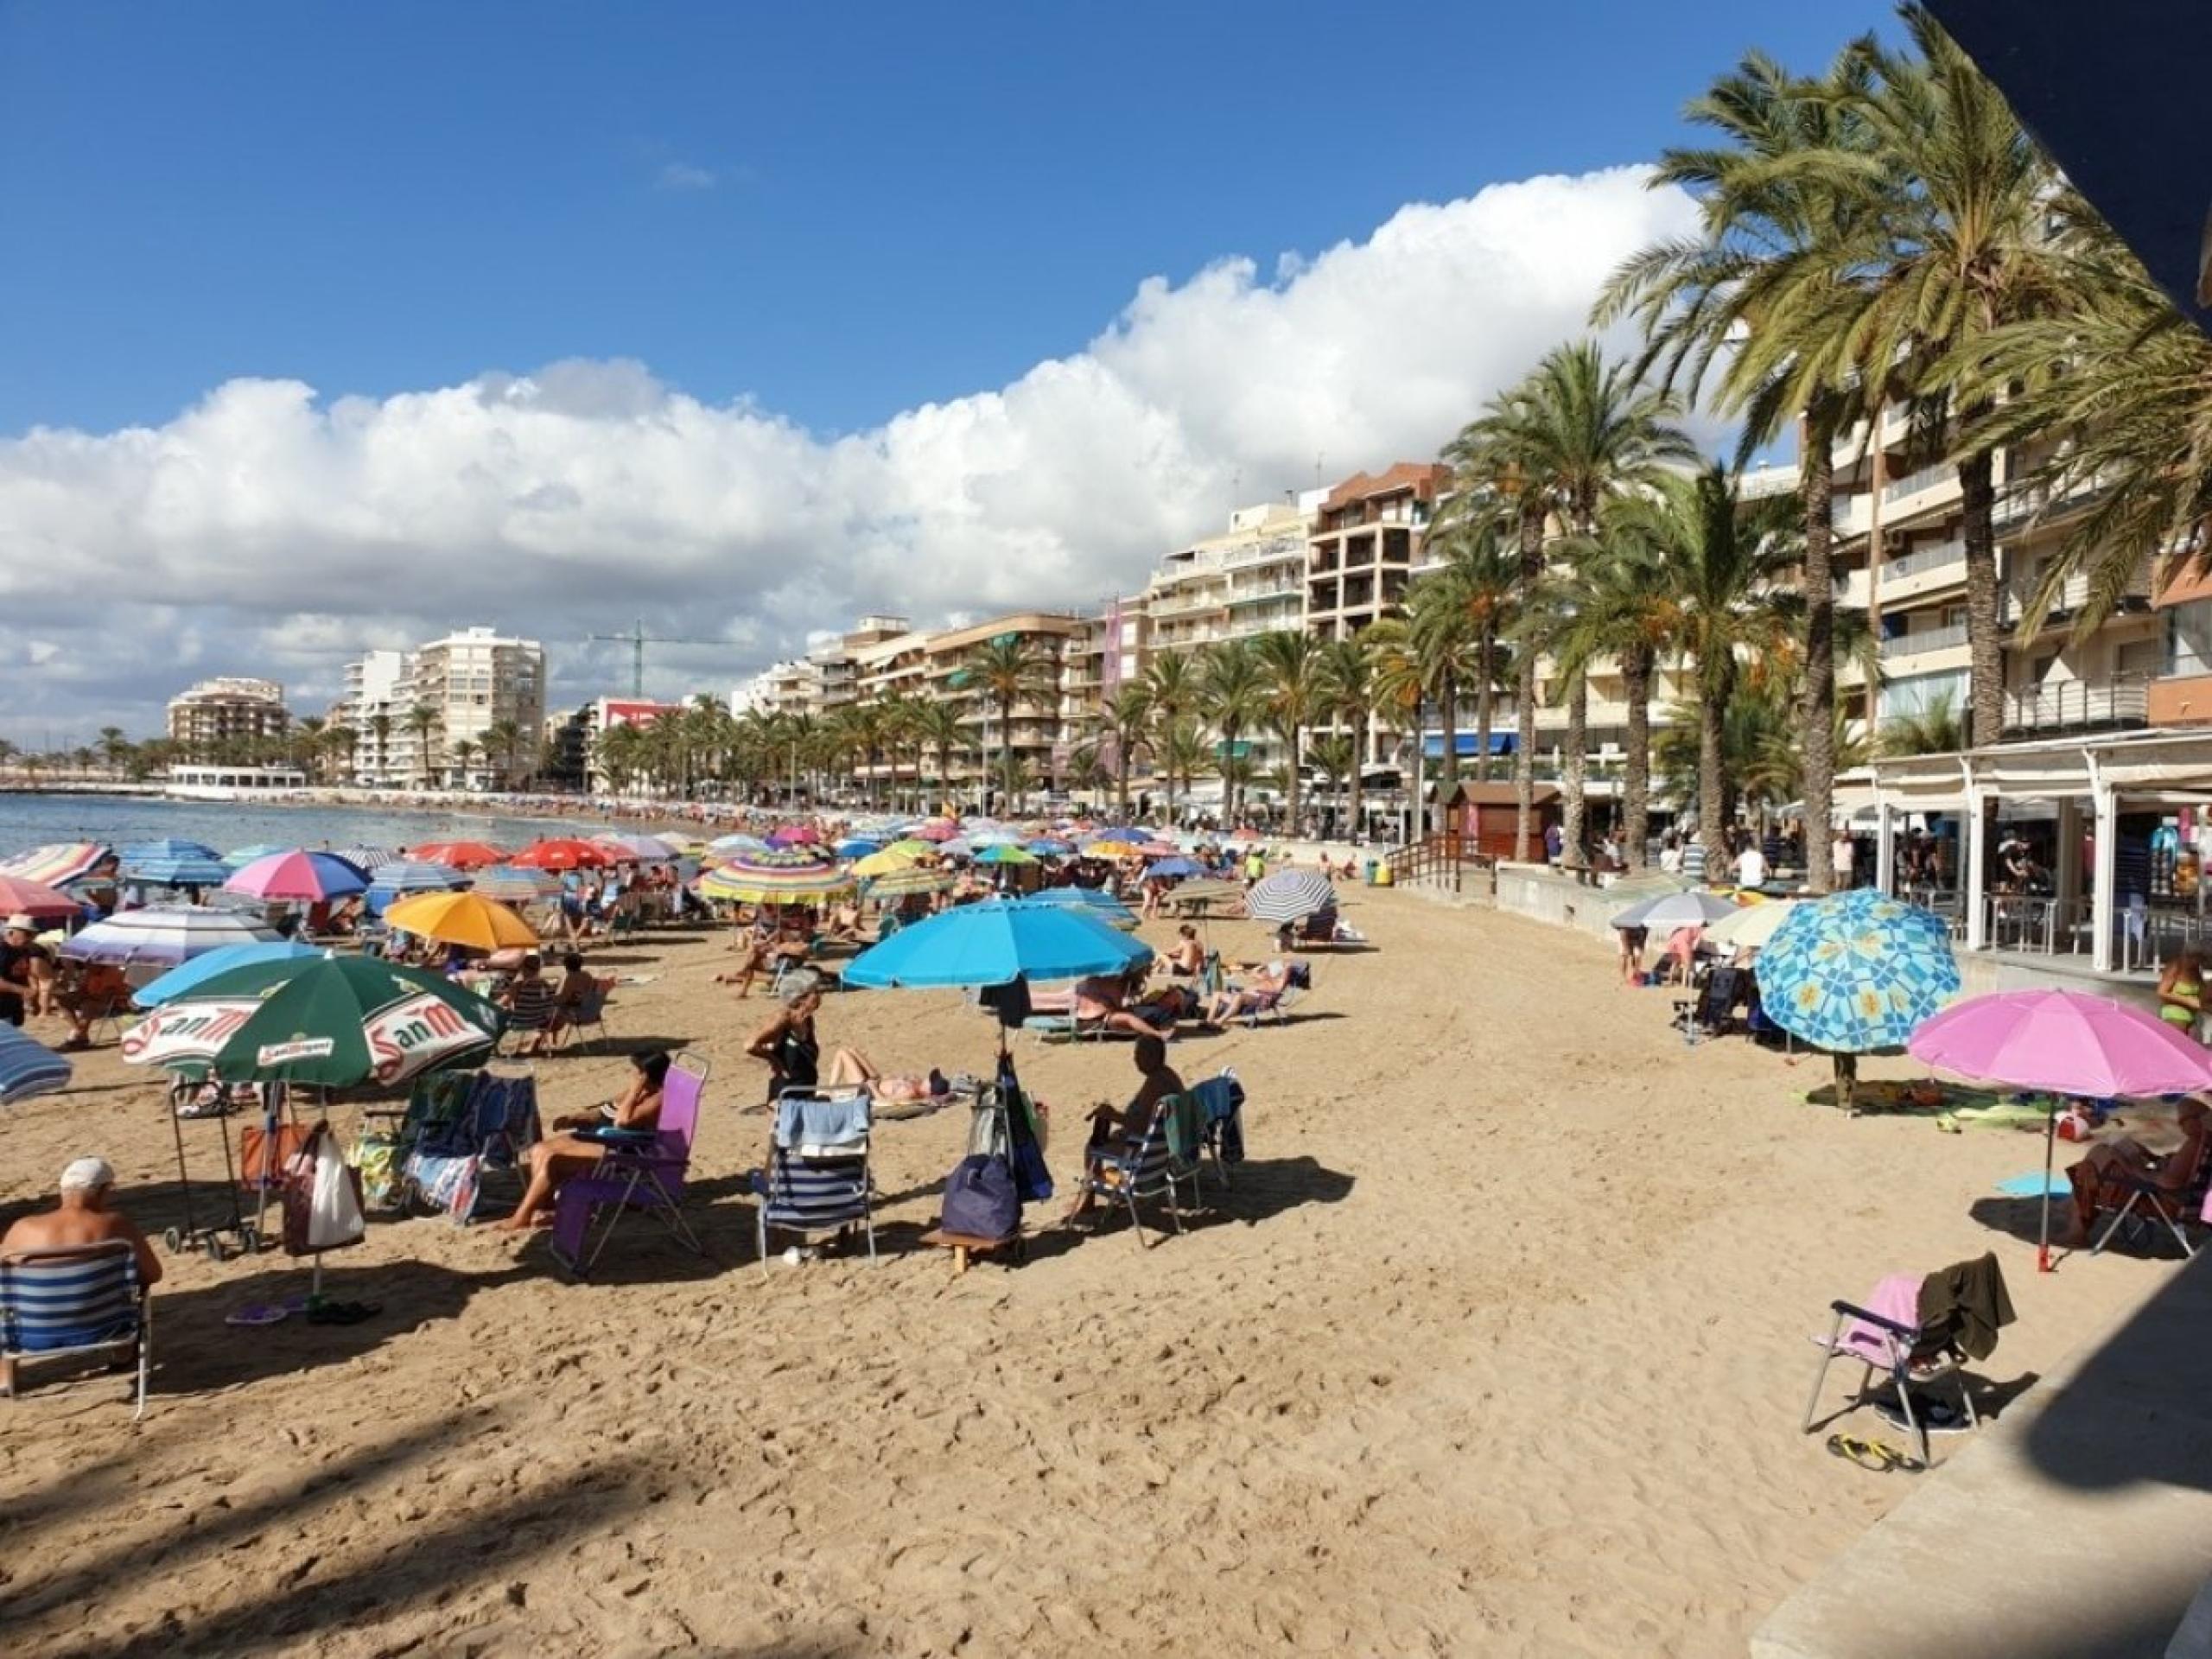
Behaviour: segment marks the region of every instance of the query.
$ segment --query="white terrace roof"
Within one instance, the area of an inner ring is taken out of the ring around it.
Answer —
[[[1903,810],[1963,810],[1970,786],[1999,800],[2089,797],[2107,786],[2136,799],[2158,799],[2179,804],[2212,803],[2212,727],[2186,730],[2120,733],[2012,743],[1954,753],[1879,759],[1838,776],[1834,807],[1840,817],[1884,804]]]

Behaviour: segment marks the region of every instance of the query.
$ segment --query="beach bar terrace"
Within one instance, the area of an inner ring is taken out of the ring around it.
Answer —
[[[1880,759],[1838,778],[1835,810],[1860,832],[1872,826],[1877,885],[1943,912],[1966,950],[2071,959],[2094,974],[2123,976],[2155,970],[2179,951],[2205,945],[2212,893],[2200,875],[2199,835],[2212,842],[2212,728],[2180,732],[2126,732],[2008,744],[1976,751]]]

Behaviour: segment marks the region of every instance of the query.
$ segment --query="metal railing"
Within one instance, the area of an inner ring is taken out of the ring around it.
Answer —
[[[1884,583],[1902,580],[1953,565],[1963,566],[1965,551],[1962,540],[1955,539],[1917,550],[1898,557],[1885,559],[1881,566],[1881,575]]]
[[[1394,885],[1426,884],[1457,893],[1465,891],[1470,880],[1478,885],[1481,891],[1494,893],[1495,861],[1478,851],[1473,838],[1456,834],[1432,834],[1388,852],[1382,860],[1389,869]]]
[[[1938,462],[1885,483],[1882,492],[1883,501],[1889,502],[1936,486],[1948,479],[1955,479],[1956,468],[1948,462]]]
[[[1880,654],[1885,659],[1909,656],[1963,645],[1967,643],[1967,629],[1964,622],[1917,632],[1902,633],[1885,638],[1881,643]]]
[[[2051,732],[2145,724],[2147,721],[2147,682],[2142,676],[2125,675],[2098,682],[2074,681],[2047,683],[2028,691],[2005,693],[2002,724],[2008,732]]]
[[[2046,955],[2090,955],[2094,949],[2092,901],[2086,897],[2066,899],[2044,895],[1988,893],[1983,897],[1985,943],[1987,948]]]

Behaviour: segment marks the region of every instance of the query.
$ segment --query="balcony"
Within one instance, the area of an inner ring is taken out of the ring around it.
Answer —
[[[1885,482],[1880,493],[1885,508],[1911,496],[1946,485],[1956,487],[1957,475],[1955,466],[1947,461],[1922,467],[1914,472]]]
[[[2005,694],[2002,731],[2008,736],[2051,735],[2066,733],[2139,728],[2149,723],[2148,686],[2141,676],[2124,675],[2101,681],[2065,681],[2045,683],[2029,690]]]
[[[1885,560],[1881,566],[1882,587],[1885,593],[1894,584],[1954,567],[1956,579],[1964,580],[1965,551],[1962,539],[1955,539],[1923,548],[1899,557]]]
[[[1333,543],[1315,545],[1312,552],[1308,567],[1309,574],[1319,575],[1335,573],[1339,568],[1338,546]]]
[[[2087,571],[2076,571],[2067,577],[2042,626],[2047,628],[2070,625],[2075,613],[2090,601],[2092,582]],[[2024,613],[2043,577],[2041,569],[2025,571],[2005,580],[2000,592],[2002,620],[2007,625],[2016,624]],[[2146,559],[2119,597],[2114,614],[2142,613],[2152,607],[2151,567]]]
[[[1961,623],[1886,637],[1881,641],[1880,655],[1885,662],[1963,646],[1967,643],[1967,626]]]

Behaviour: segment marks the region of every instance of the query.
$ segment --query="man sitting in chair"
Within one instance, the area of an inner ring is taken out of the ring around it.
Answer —
[[[163,1274],[159,1259],[135,1224],[119,1211],[108,1207],[115,1177],[111,1166],[98,1155],[73,1159],[60,1173],[56,1209],[21,1217],[0,1238],[0,1257],[23,1252],[94,1244],[120,1238],[132,1244],[141,1287],[151,1287]]]
[[[1090,1115],[1091,1135],[1085,1148],[1086,1177],[1142,1138],[1161,1099],[1185,1091],[1185,1083],[1167,1062],[1165,1042],[1157,1035],[1147,1034],[1139,1037],[1133,1046],[1133,1060],[1143,1081],[1126,1107],[1118,1114],[1109,1103],[1100,1102]],[[1088,1211],[1093,1197],[1087,1179],[1080,1196],[1063,1218],[1070,1222]]]
[[[2094,1146],[2087,1156],[2068,1170],[2075,1216],[2074,1229],[2061,1243],[2071,1247],[2087,1246],[2100,1211],[2125,1205],[2139,1180],[2176,1199],[2185,1194],[2208,1154],[2207,1140],[2212,1134],[2212,1110],[2202,1096],[2190,1097],[2179,1109],[2176,1122],[2184,1138],[2180,1146],[2161,1156],[2151,1153],[2133,1138],[2125,1136]]]
[[[123,969],[109,963],[85,963],[60,995],[58,1005],[73,1027],[72,1036],[60,1046],[63,1052],[82,1051],[91,1047],[91,1026],[98,1019],[120,1014],[129,1009],[130,993]]]

